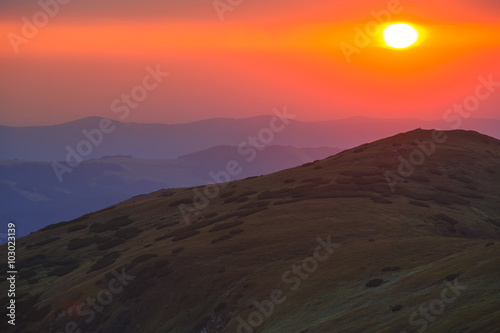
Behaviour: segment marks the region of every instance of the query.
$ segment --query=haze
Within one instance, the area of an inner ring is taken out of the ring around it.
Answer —
[[[354,1],[350,3],[339,1],[315,1],[313,7],[310,2],[285,0],[245,1],[224,13],[222,22],[211,1],[108,1],[92,1],[72,1],[60,6],[58,13],[29,40],[14,47],[7,37],[10,33],[21,34],[23,16],[30,20],[40,8],[37,3],[0,2],[0,34],[5,36],[0,43],[0,58],[2,70],[0,109],[0,124],[14,126],[57,124],[90,116],[119,119],[120,114],[110,110],[112,102],[142,82],[148,67],[158,67],[171,74],[122,120],[147,123],[179,123],[217,117],[239,118],[267,114],[276,106],[286,105],[303,121],[327,120],[358,116],[394,118],[440,119],[446,109],[473,93],[479,76],[500,77],[500,25],[498,21],[500,6],[493,1],[391,1]],[[371,44],[347,60],[339,45],[343,42],[353,44],[358,28],[375,19],[372,13],[387,10],[388,6],[397,6],[399,12],[392,20],[410,21],[425,28],[427,37],[423,44],[406,52],[396,52]],[[479,112],[471,116],[481,118],[499,118],[496,108],[500,101],[498,94],[483,102]]]

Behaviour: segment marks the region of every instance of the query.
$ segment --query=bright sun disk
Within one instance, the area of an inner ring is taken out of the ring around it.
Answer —
[[[419,33],[416,28],[408,24],[402,23],[392,24],[386,27],[383,32],[383,38],[387,46],[394,48],[401,49],[406,48],[416,43],[419,38]]]

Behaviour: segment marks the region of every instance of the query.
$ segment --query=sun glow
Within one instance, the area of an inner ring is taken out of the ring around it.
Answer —
[[[419,37],[419,33],[416,28],[409,24],[402,23],[388,25],[383,31],[383,38],[387,46],[398,49],[402,49],[407,48],[413,45],[418,41]]]

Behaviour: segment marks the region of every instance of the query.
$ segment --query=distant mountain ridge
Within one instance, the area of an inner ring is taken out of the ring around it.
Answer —
[[[91,153],[83,159],[97,158],[108,155],[129,155],[139,158],[174,158],[221,145],[237,146],[252,136],[256,136],[261,130],[269,127],[272,116],[260,116],[251,118],[237,119],[217,118],[182,124],[148,124],[113,122],[111,126],[117,127],[112,133],[103,135],[102,143],[92,149]],[[443,121],[424,121],[416,119],[374,119],[359,117],[338,120],[307,123],[290,119],[290,124],[282,131],[275,134],[270,144],[303,148],[312,147],[332,147],[349,148],[384,137],[411,130],[418,127],[450,129],[451,124]],[[12,127],[0,126],[0,159],[6,160],[45,161],[64,160],[68,154],[66,146],[74,150],[82,140],[89,140],[82,134],[83,130],[91,131],[97,127],[104,118],[96,117],[89,117],[67,123],[48,126]],[[465,119],[461,128],[474,130],[500,139],[500,120],[476,119]]]

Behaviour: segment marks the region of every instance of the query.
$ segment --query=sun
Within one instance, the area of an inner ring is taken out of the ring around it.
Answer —
[[[407,48],[413,45],[418,41],[419,37],[419,33],[416,28],[409,24],[403,23],[399,23],[388,25],[383,31],[383,38],[387,46],[398,49],[402,49]]]

